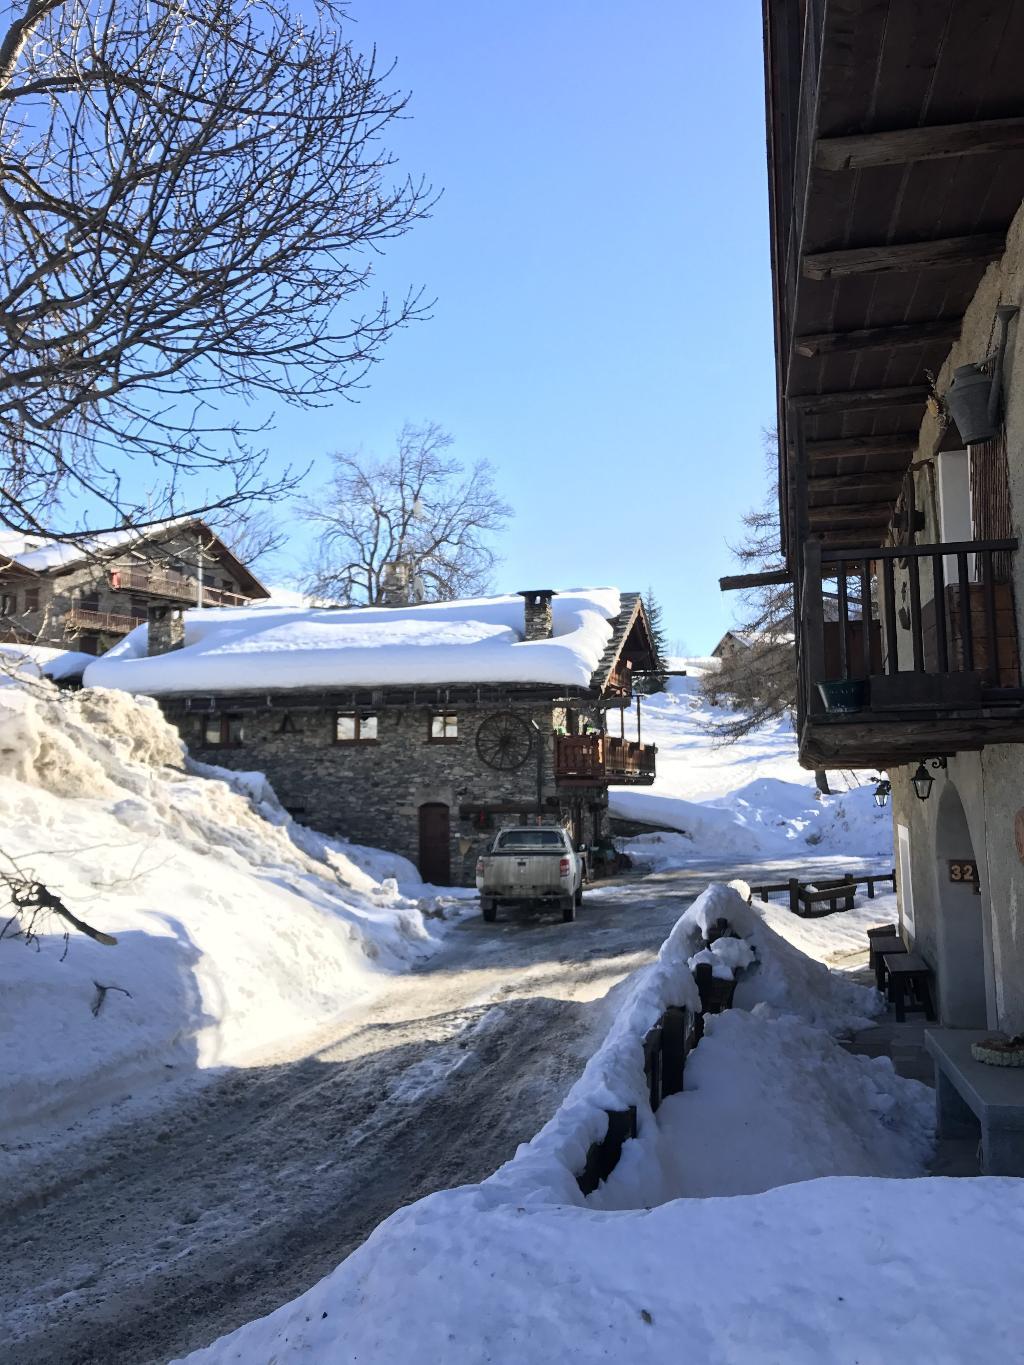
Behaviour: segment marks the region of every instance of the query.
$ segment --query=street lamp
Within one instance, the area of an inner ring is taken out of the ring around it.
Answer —
[[[888,802],[891,791],[891,782],[887,779],[883,778],[879,778],[874,793],[874,803],[880,808],[884,808]]]
[[[929,774],[925,765],[925,761],[921,761],[911,780],[918,798],[924,802],[929,798],[935,779]],[[930,766],[936,769],[946,768],[946,758],[930,759]]]

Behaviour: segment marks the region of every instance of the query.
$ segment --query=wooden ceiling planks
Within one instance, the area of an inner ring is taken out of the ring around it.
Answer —
[[[914,132],[926,125],[959,125],[984,119],[1009,121],[992,127],[989,141],[1000,148],[903,161],[889,153],[845,169],[809,168],[806,212],[787,253],[787,274],[796,268],[779,356],[782,391],[800,404],[809,449],[834,436],[887,435],[913,439],[923,412],[923,400],[897,408],[858,404],[855,392],[913,388],[942,366],[961,316],[995,250],[992,240],[973,253],[947,250],[940,266],[927,251],[845,257],[827,254],[934,242],[938,239],[1004,233],[1024,194],[1024,153],[1018,144],[1024,122],[1024,84],[1019,53],[1024,50],[1024,1],[992,0],[970,5],[954,0],[830,0],[819,8],[824,20],[817,108],[811,120],[821,138],[855,138],[895,129],[909,156],[914,150]],[[844,477],[856,473],[900,472],[911,455],[893,448],[879,456],[836,456],[813,470]],[[891,347],[838,340],[839,335],[919,324],[926,328],[917,343],[901,335]],[[961,129],[952,139],[975,144],[985,133]],[[834,340],[799,349],[798,337]],[[846,262],[863,273],[836,275]],[[838,401],[843,392],[853,391],[850,405]],[[833,166],[827,151],[813,160]],[[868,269],[887,260],[899,268]],[[807,402],[809,395],[824,396],[825,402]],[[818,506],[830,495],[816,491]]]

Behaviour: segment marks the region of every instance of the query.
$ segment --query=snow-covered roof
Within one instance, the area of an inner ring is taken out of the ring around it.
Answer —
[[[33,572],[42,573],[69,566],[92,556],[108,554],[139,544],[146,543],[179,527],[187,526],[195,522],[195,518],[185,517],[156,523],[143,529],[132,528],[93,535],[85,535],[71,542],[48,540],[35,536],[5,533],[0,538],[0,555]]]
[[[141,625],[88,668],[84,683],[150,695],[201,694],[291,689],[503,683],[542,683],[568,687],[588,687],[612,634],[612,623],[622,610],[618,588],[569,590],[554,597],[552,639],[524,640],[524,601],[518,594],[397,608],[245,608],[188,611],[185,615],[185,646],[168,653],[147,658],[147,628]]]
[[[78,651],[28,644],[2,643],[0,647],[0,672],[39,677],[43,676],[55,681],[73,679],[81,676],[88,665],[95,661],[95,656]]]

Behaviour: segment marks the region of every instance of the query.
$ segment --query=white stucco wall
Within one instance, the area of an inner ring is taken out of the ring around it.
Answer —
[[[977,753],[961,753],[950,759],[946,772],[933,772],[936,781],[928,802],[918,801],[909,782],[914,766],[892,770],[894,817],[911,829],[912,863],[916,945],[937,971],[942,1022],[964,1026],[972,1021],[959,1016],[970,993],[969,973],[981,967],[986,979],[986,1018],[976,1023],[1024,1033],[1024,866],[1015,849],[1014,815],[1024,804],[1024,722],[1019,745],[993,745]],[[1024,303],[1024,207],[1011,225],[1004,257],[988,269],[966,313],[961,334],[937,378],[936,391],[944,395],[957,365],[981,361],[995,347],[994,314],[999,303]],[[1024,542],[1024,322],[1019,318],[1011,324],[1004,374],[1007,449],[1014,534]],[[949,898],[962,890],[949,886],[946,859],[971,855],[979,862],[982,892],[973,905]],[[950,847],[950,802],[946,800],[942,836],[938,838],[943,789],[952,783],[963,806],[973,849]],[[935,409],[924,417],[916,460],[932,459],[943,434]],[[1013,557],[1013,581],[1018,640],[1024,639],[1024,549]],[[939,538],[926,470],[917,475],[918,506],[929,516],[921,541]],[[970,942],[970,911],[978,909],[980,965]]]

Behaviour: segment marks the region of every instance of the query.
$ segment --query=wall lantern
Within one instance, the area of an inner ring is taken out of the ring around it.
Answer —
[[[880,808],[884,808],[888,802],[891,791],[891,782],[887,779],[883,778],[879,778],[874,793],[874,803]]]
[[[971,363],[955,367],[951,384],[946,394],[946,404],[965,446],[990,440],[995,437],[1001,424],[1000,401],[1002,386],[1002,371],[1007,341],[1009,322],[1019,311],[1016,305],[1001,305],[995,310],[1000,328],[999,346],[995,355],[978,364]]]
[[[921,760],[911,780],[918,798],[924,802],[929,798],[935,779],[928,773],[925,762]],[[946,758],[938,758],[930,761],[930,766],[936,769],[946,769]]]

